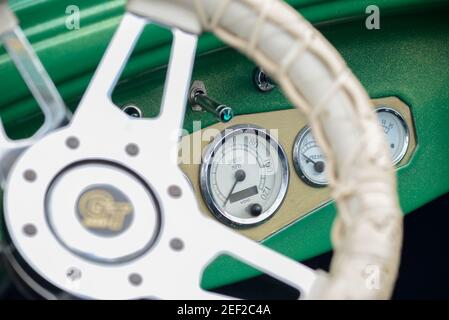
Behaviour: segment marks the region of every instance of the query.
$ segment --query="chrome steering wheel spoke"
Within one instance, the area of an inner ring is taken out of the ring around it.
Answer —
[[[153,22],[142,17],[126,12],[119,26],[75,114],[72,126],[79,126],[84,128],[88,125],[98,127],[98,119],[107,117],[108,121],[126,122],[122,113],[111,101],[111,95],[145,26]],[[182,127],[196,50],[197,35],[184,32],[178,29],[172,29],[173,39],[171,52],[159,116],[153,119],[133,119],[133,125],[141,130],[156,125],[160,131],[159,139],[166,137],[167,143],[174,140],[170,138],[174,133],[178,133]]]
[[[11,58],[15,64],[21,75],[37,102],[45,117],[44,123],[36,133],[35,137],[42,136],[67,122],[70,117],[70,113],[67,109],[56,87],[47,73],[41,62],[32,48],[21,28],[17,26],[11,30],[1,35],[0,40],[4,45]]]
[[[121,111],[115,107],[111,100],[111,95],[130,56],[148,20],[126,12],[95,72],[91,81],[74,115],[71,126],[77,126],[81,127],[98,125],[98,120],[102,118],[118,121],[122,120]]]
[[[311,290],[312,286],[316,279],[316,275],[315,271],[301,263],[295,261],[259,243],[247,238],[224,226],[215,222],[207,227],[208,233],[212,235],[217,248],[217,254],[226,254],[237,259],[282,282],[296,289],[300,292],[300,298],[306,298]]]
[[[6,133],[4,129],[3,124],[0,119],[0,186],[4,187],[10,170],[15,161],[22,152],[50,132],[66,124],[69,120],[71,115],[58,91],[22,30],[17,24],[17,20],[4,1],[0,3],[0,10],[6,10],[2,19],[9,20],[0,22],[8,26],[7,30],[0,34],[0,42],[4,45],[6,50],[32,94],[41,110],[44,116],[44,122],[40,128],[30,138],[17,140],[11,140]]]

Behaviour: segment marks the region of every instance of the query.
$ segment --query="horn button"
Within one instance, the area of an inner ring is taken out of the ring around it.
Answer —
[[[159,230],[159,213],[153,196],[150,190],[137,176],[118,166],[108,163],[94,162],[92,163],[82,163],[69,167],[58,174],[49,187],[45,199],[45,210],[46,218],[51,230],[60,243],[73,253],[89,260],[106,263],[116,263],[125,262],[135,258],[148,250],[153,244]]]

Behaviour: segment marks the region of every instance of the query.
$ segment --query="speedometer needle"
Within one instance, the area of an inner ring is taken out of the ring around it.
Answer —
[[[235,181],[223,205],[223,207],[225,207],[236,186],[238,182],[245,180],[246,176],[246,174],[244,170],[239,169],[239,170],[236,171],[234,175]]]

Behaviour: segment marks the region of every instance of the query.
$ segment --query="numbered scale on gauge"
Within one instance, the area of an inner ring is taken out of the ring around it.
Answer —
[[[233,227],[249,227],[257,225],[272,217],[282,203],[287,190],[289,173],[287,159],[283,150],[276,140],[264,129],[250,125],[238,125],[229,128],[223,132],[211,143],[206,151],[200,174],[200,184],[202,195],[211,212],[221,221]]]
[[[301,179],[308,184],[315,187],[322,187],[328,184],[326,173],[326,160],[323,153],[312,134],[310,127],[305,127],[298,135],[295,141],[293,151],[293,156],[294,166]],[[387,143],[390,149],[393,162],[394,165],[398,164],[403,158],[406,153],[409,143],[409,133],[407,125],[405,121],[401,115],[393,109],[385,107],[376,109],[379,122],[382,127],[387,139]]]

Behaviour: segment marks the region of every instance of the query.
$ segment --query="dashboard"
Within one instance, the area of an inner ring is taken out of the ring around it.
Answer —
[[[322,150],[318,147],[304,116],[296,110],[277,111],[238,116],[226,123],[220,123],[198,130],[182,139],[180,146],[180,166],[192,184],[203,212],[252,239],[259,241],[263,240],[331,201],[332,197],[328,187],[329,183],[325,168],[327,164]],[[391,151],[393,162],[398,169],[408,164],[416,148],[416,136],[411,109],[397,97],[388,97],[374,100],[373,104]]]

